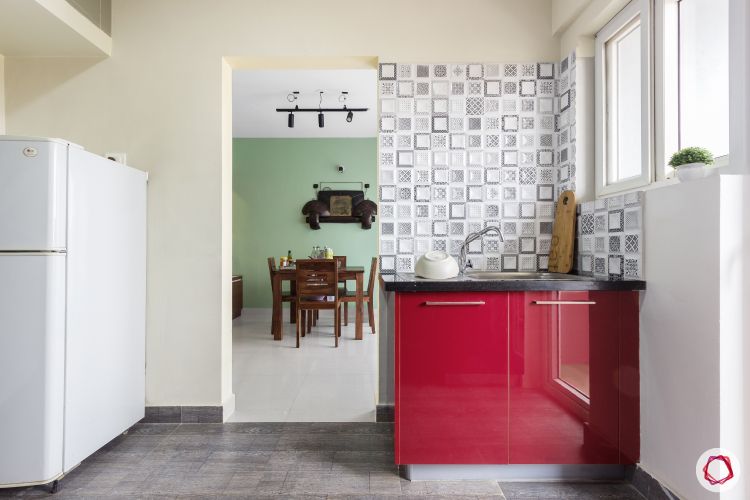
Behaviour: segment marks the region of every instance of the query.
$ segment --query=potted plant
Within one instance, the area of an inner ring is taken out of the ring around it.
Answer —
[[[694,180],[708,176],[707,166],[713,164],[714,160],[713,155],[706,149],[698,147],[686,147],[673,154],[668,164],[675,168],[678,178],[682,181]]]

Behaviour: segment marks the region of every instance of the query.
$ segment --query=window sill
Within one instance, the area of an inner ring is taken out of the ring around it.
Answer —
[[[656,190],[678,184],[680,184],[680,180],[676,176],[675,172],[670,172],[670,176],[668,178],[655,181],[647,185],[619,191],[596,197],[598,199],[602,199],[614,196],[622,195],[635,192]],[[719,163],[715,166],[710,168],[715,171],[712,175],[713,176],[737,173],[732,170],[728,161]]]

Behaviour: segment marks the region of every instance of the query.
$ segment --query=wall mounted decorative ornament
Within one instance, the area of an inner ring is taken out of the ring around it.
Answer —
[[[302,214],[306,216],[306,221],[312,230],[320,230],[320,223],[360,223],[363,229],[370,229],[377,213],[377,204],[370,200],[366,199],[366,190],[370,185],[361,183],[363,189],[357,190],[337,190],[331,189],[330,185],[351,183],[328,182],[330,183],[313,184],[313,187],[316,191],[316,198],[307,202],[302,209]]]

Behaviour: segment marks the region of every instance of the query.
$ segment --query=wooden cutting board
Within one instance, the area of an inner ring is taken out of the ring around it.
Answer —
[[[568,273],[572,270],[574,249],[576,217],[576,206],[575,193],[572,191],[564,191],[560,195],[557,203],[553,228],[553,232],[549,257],[549,272]]]

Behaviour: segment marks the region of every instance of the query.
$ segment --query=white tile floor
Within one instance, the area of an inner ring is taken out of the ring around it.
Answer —
[[[295,326],[288,322],[288,309],[284,309],[284,340],[275,342],[270,332],[271,309],[245,309],[242,316],[233,322],[233,385],[236,401],[236,409],[230,420],[234,422],[334,422],[338,421],[371,422],[375,421],[375,405],[377,385],[377,336],[371,334],[368,324],[363,325],[363,341],[354,340],[354,309],[350,309],[350,324],[342,328],[342,335],[338,349],[334,348],[332,312],[322,311],[317,325],[302,341],[300,350],[295,348]]]

